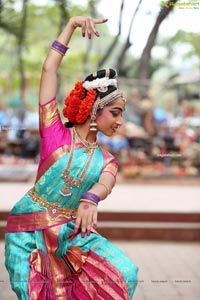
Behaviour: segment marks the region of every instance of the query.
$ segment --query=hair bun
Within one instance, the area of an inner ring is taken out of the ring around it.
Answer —
[[[83,83],[83,87],[87,90],[93,89],[99,91],[99,92],[103,92],[105,93],[108,89],[109,86],[115,86],[113,87],[117,88],[117,72],[113,69],[104,69],[90,74],[86,77],[84,82]]]
[[[107,78],[111,79],[115,79],[117,78],[117,74],[116,70],[109,68],[107,69],[103,69],[96,72],[91,73],[83,80],[86,81],[92,81],[98,78],[98,79],[107,77]]]

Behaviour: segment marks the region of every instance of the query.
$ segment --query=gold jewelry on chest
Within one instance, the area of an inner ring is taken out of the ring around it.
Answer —
[[[77,131],[75,127],[73,128],[74,130],[75,136],[80,140],[85,147],[85,151],[83,152],[88,153],[92,151],[92,149],[94,149],[98,147],[98,142],[96,141],[91,143],[86,140],[83,138],[81,136],[78,131]]]
[[[93,143],[92,144],[96,144],[92,146],[91,145],[87,147],[84,143],[83,143],[87,151],[83,151],[88,154],[88,158],[83,169],[80,173],[77,180],[75,180],[73,176],[69,176],[69,173],[72,162],[74,156],[75,146],[75,138],[77,134],[76,130],[73,127],[72,142],[71,148],[70,150],[69,159],[66,167],[62,174],[62,177],[66,185],[60,189],[60,193],[64,196],[69,196],[72,194],[71,193],[70,189],[73,187],[79,187],[82,182],[90,164],[92,160],[95,150],[96,149],[98,145],[97,142]]]

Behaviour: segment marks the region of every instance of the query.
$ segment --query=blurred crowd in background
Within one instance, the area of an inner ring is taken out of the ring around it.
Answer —
[[[187,99],[178,99],[176,105],[170,106],[166,109],[156,107],[150,98],[138,100],[136,89],[132,89],[129,97],[127,97],[127,105],[124,114],[124,123],[117,134],[111,138],[109,138],[101,134],[98,135],[99,144],[115,155],[119,163],[119,169],[124,178],[149,177],[194,176],[200,176],[200,106],[199,99],[194,103]],[[7,165],[32,164],[37,164],[39,160],[39,151],[40,147],[38,121],[38,111],[16,111],[2,103],[0,105],[0,165]]]
[[[124,113],[124,124],[112,139],[98,134],[99,143],[118,158],[120,174],[125,178],[148,177],[170,177],[185,176],[196,177],[200,175],[200,84],[199,61],[200,53],[199,32],[196,25],[198,21],[198,10],[194,7],[183,6],[179,7],[172,5],[165,7],[158,1],[151,5],[146,1],[115,1],[115,11],[106,10],[101,8],[107,5],[107,1],[68,1],[44,1],[2,1],[1,10],[0,34],[1,56],[0,85],[0,180],[10,166],[38,165],[40,146],[38,125],[37,98],[40,69],[50,44],[70,16],[95,12],[96,16],[109,19],[101,33],[102,39],[93,39],[91,43],[83,45],[83,41],[78,35],[74,38],[71,49],[68,53],[70,61],[64,58],[59,74],[59,86],[57,95],[60,111],[62,110],[62,103],[64,98],[77,78],[84,78],[86,73],[98,69],[103,69],[106,65],[115,68],[120,75],[119,82],[121,90],[125,91],[127,100],[127,107]],[[7,178],[13,177],[14,167],[10,168]],[[185,22],[186,17],[191,22]],[[38,28],[38,18],[41,22]],[[16,177],[22,174],[18,171]]]

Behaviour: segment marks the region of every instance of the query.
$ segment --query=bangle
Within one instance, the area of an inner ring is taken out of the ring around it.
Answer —
[[[86,199],[80,199],[80,202],[84,202],[89,203],[93,205],[97,206],[98,204],[90,200]]]
[[[64,56],[66,52],[69,48],[59,42],[55,40],[52,44],[51,46],[51,50],[52,49],[59,53],[63,56]]]
[[[99,182],[97,184],[101,185],[105,188],[107,195],[106,193],[106,198],[111,192],[111,191],[106,184]]]
[[[98,203],[100,200],[99,196],[95,194],[90,192],[87,192],[81,195],[81,199],[85,199],[91,201],[97,205],[98,205]]]

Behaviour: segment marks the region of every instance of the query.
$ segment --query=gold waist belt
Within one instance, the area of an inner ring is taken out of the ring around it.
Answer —
[[[29,190],[28,194],[31,198],[34,203],[38,203],[41,208],[46,207],[51,218],[56,218],[61,215],[68,219],[72,218],[75,219],[77,210],[75,210],[68,208],[64,208],[58,205],[48,201],[44,198],[39,196],[36,191],[33,188]]]

